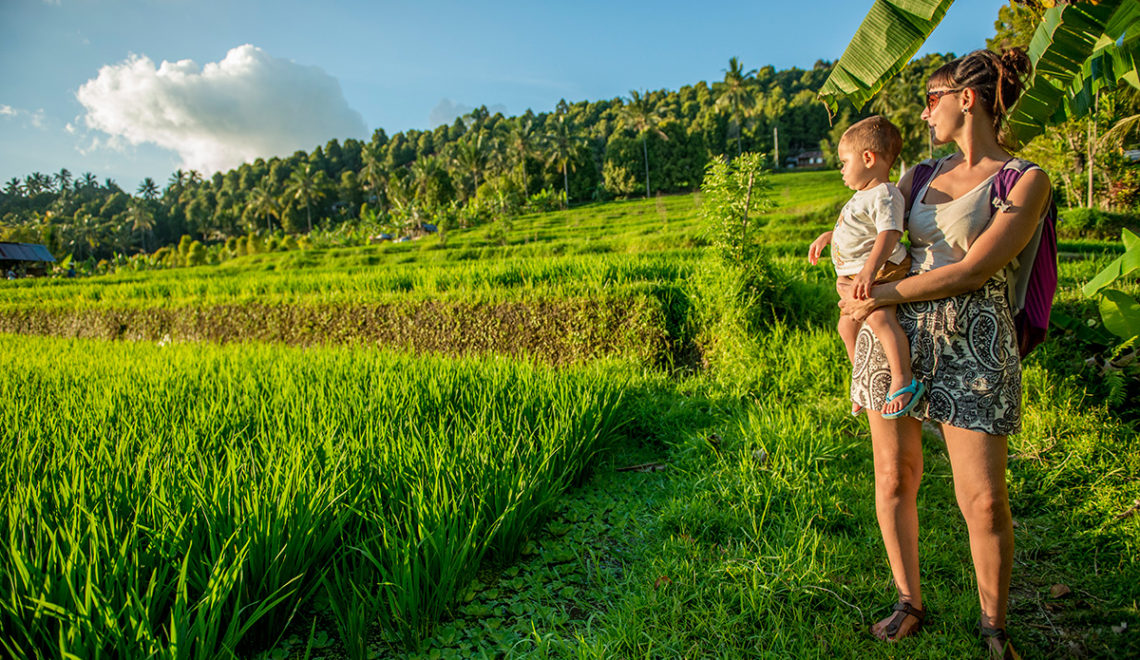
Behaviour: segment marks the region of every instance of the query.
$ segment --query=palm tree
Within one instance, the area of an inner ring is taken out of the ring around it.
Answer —
[[[546,135],[548,158],[548,164],[557,166],[563,174],[565,198],[563,204],[568,205],[569,196],[568,181],[568,170],[575,168],[576,159],[581,152],[584,138],[580,135],[572,120],[566,114],[560,113],[554,116],[552,128]]]
[[[649,165],[646,141],[649,133],[654,133],[663,139],[668,140],[667,136],[659,127],[664,118],[650,99],[648,93],[642,94],[635,90],[631,90],[629,101],[621,106],[619,113],[619,122],[623,127],[634,130],[642,140],[643,152],[646,174],[646,199],[650,197],[650,188]]]
[[[730,121],[736,126],[738,146],[738,155],[742,153],[742,139],[743,125],[746,118],[756,106],[756,68],[745,72],[742,64],[738,58],[734,56],[729,59],[729,68],[725,70],[725,77],[723,82],[719,87],[716,106],[728,110]]]
[[[248,211],[256,218],[265,217],[267,230],[272,231],[270,216],[280,217],[281,206],[276,197],[266,184],[267,180],[263,179],[262,183],[250,190],[247,206]]]
[[[446,205],[450,185],[446,178],[446,170],[441,162],[440,158],[434,155],[426,155],[420,157],[411,165],[410,170],[415,196],[420,203],[418,206],[430,211],[437,207]]]
[[[519,172],[524,195],[528,194],[528,183],[526,167],[527,159],[538,154],[534,122],[531,117],[519,118],[519,122],[510,127],[503,138],[505,152],[510,162]]]
[[[139,185],[137,191],[145,200],[150,201],[157,199],[159,192],[159,188],[154,179],[150,177],[146,177]]]
[[[368,144],[363,148],[362,153],[363,166],[360,173],[360,178],[363,182],[365,189],[370,190],[375,197],[377,204],[381,203],[382,195],[388,176],[387,172],[383,164],[383,158],[379,149],[372,144]]]
[[[305,205],[307,217],[308,232],[312,232],[311,209],[312,203],[323,197],[323,189],[327,180],[327,176],[323,170],[315,170],[311,164],[306,164],[304,170],[295,169],[287,180],[285,192],[286,198],[300,202]]]
[[[52,192],[52,182],[51,178],[38,171],[30,174],[25,177],[25,189],[29,197],[43,192]]]
[[[145,202],[136,202],[129,207],[127,218],[131,225],[131,231],[140,233],[142,236],[143,248],[144,252],[149,252],[147,237],[152,233],[154,226],[154,216],[149,207]]]
[[[180,192],[187,182],[187,176],[184,170],[178,169],[172,173],[168,181],[168,189],[173,189]]]
[[[187,183],[192,186],[198,185],[203,182],[203,176],[198,170],[192,169],[187,172]]]
[[[473,179],[472,198],[478,190],[480,175],[486,171],[488,164],[488,155],[484,140],[484,133],[480,132],[472,138],[470,133],[455,144],[454,152],[452,160],[458,168],[472,175]]]
[[[80,179],[82,188],[86,190],[98,187],[98,181],[96,176],[90,172],[85,172]]]
[[[24,192],[24,186],[18,177],[13,177],[7,182],[6,182],[4,191],[7,195],[14,196],[21,196]]]
[[[61,193],[67,192],[70,188],[72,180],[72,176],[69,170],[65,168],[61,168],[58,173],[52,175],[52,177],[56,183],[58,188]]]

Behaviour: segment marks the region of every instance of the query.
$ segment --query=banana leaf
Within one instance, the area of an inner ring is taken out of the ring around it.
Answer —
[[[953,0],[876,0],[818,94],[831,116],[837,112],[839,99],[846,98],[858,109],[877,94],[888,80],[902,69],[941,21]]]
[[[1140,21],[1136,0],[1102,0],[1098,4],[1078,3],[1057,6],[1047,10],[1030,43],[1029,55],[1033,65],[1033,75],[1018,103],[1009,116],[1009,128],[1016,143],[1024,144],[1042,132],[1046,126],[1087,111],[1100,88],[1116,86],[1118,80],[1135,77],[1135,32]]]

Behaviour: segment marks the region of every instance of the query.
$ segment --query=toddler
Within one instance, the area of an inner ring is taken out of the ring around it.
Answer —
[[[899,243],[904,227],[904,199],[897,187],[889,181],[889,172],[901,150],[901,136],[897,128],[883,116],[873,116],[853,124],[843,135],[837,147],[844,183],[856,192],[842,210],[833,230],[822,234],[810,245],[808,259],[811,264],[817,264],[824,247],[831,243],[831,257],[840,283],[850,283],[855,298],[865,300],[874,284],[900,280],[907,276],[911,261],[906,249]],[[913,378],[908,338],[898,323],[895,306],[879,307],[867,317],[866,323],[880,341],[891,370],[890,392],[881,413],[884,418],[893,419],[910,412],[924,391],[924,386]],[[855,342],[861,323],[846,315],[841,315],[838,327],[850,360],[854,361]],[[853,402],[852,414],[858,414],[862,406]]]

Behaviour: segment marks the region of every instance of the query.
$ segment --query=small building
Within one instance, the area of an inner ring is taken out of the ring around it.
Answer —
[[[6,278],[9,272],[21,275],[42,276],[46,274],[51,264],[57,262],[44,245],[35,244],[6,242],[0,242],[0,273]]]
[[[798,169],[817,169],[825,166],[825,160],[823,152],[818,150],[802,152],[795,157],[796,162],[794,166]]]

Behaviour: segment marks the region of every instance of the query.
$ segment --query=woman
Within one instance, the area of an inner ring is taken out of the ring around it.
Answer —
[[[1037,167],[1023,173],[999,210],[990,203],[990,183],[1011,156],[1003,147],[1004,119],[1021,92],[1030,63],[1022,51],[1010,51],[1000,55],[978,50],[943,66],[930,77],[923,119],[928,122],[935,143],[956,142],[960,152],[937,163],[933,178],[919,190],[911,190],[911,174],[905,175],[898,184],[911,206],[909,233],[912,244],[913,275],[901,281],[874,287],[870,299],[855,301],[847,290],[841,302],[845,312],[861,319],[879,306],[897,305],[900,323],[910,338],[914,372],[929,392],[909,415],[891,421],[880,416],[889,383],[884,355],[873,334],[864,327],[856,343],[852,401],[868,410],[874,455],[877,517],[900,600],[889,615],[870,630],[879,639],[894,641],[917,633],[925,615],[919,579],[917,492],[922,473],[921,420],[940,423],[952,467],[957,501],[966,520],[981,606],[980,628],[983,640],[996,657],[1017,658],[1005,630],[1013,550],[1013,533],[1005,477],[1008,434],[1020,432],[1021,375],[1018,350],[1007,295],[1006,269],[1030,240],[1047,207],[1051,188],[1047,175]]]

